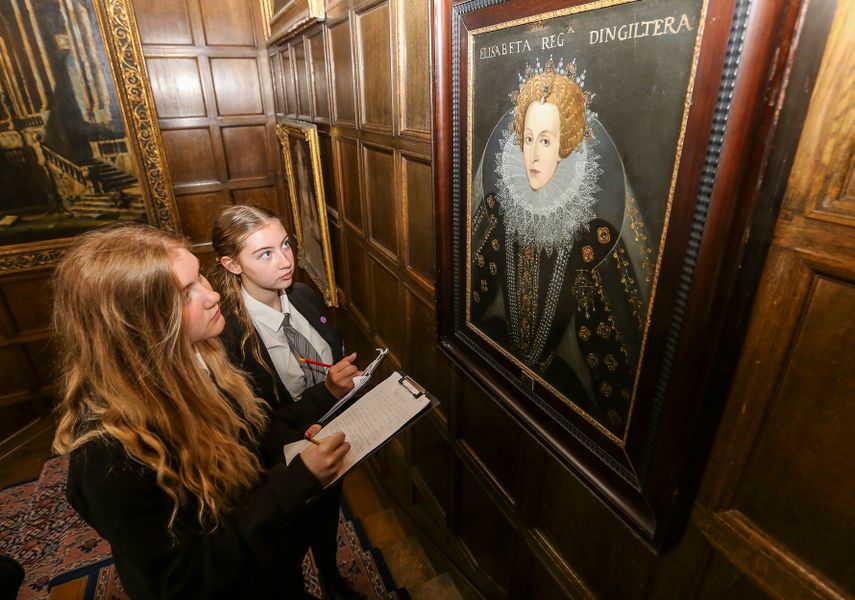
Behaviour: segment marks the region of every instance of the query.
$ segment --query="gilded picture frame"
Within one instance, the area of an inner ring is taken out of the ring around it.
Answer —
[[[316,125],[294,120],[283,120],[277,123],[276,132],[280,145],[297,241],[298,266],[305,270],[320,290],[328,306],[338,306],[337,290],[333,264],[331,244],[319,143]]]
[[[271,41],[276,41],[283,37],[292,35],[316,23],[323,21],[326,16],[325,4],[324,0],[263,0],[265,12],[269,17],[268,36]]]
[[[41,202],[51,205],[44,213],[31,217],[38,224],[19,234],[5,234],[14,242],[0,244],[0,275],[54,266],[78,232],[120,222],[142,222],[173,232],[180,231],[179,218],[135,20],[130,0],[87,0],[74,6],[74,13],[61,18],[40,13],[51,9],[55,11],[70,10],[67,5],[37,4],[39,10],[29,16],[32,26],[19,32],[29,62],[17,61],[15,69],[29,69],[27,82],[39,92],[30,96],[34,103],[6,101],[4,132],[15,131],[21,140],[19,164],[43,179]],[[3,207],[30,215],[41,205],[20,192]],[[65,152],[49,145],[52,139],[65,140]],[[31,48],[39,48],[43,54],[34,55]],[[16,52],[6,43],[4,52]],[[7,100],[15,91],[7,90]]]
[[[686,518],[715,419],[715,402],[705,401],[711,371],[728,367],[714,350],[736,274],[727,262],[743,245],[752,189],[744,199],[735,191],[753,156],[770,140],[757,132],[751,144],[726,145],[729,121],[750,114],[755,132],[774,109],[763,100],[763,75],[774,53],[768,45],[743,45],[750,3],[742,0],[601,0],[572,2],[509,0],[442,1],[434,5],[434,182],[437,222],[437,317],[439,346],[656,552],[674,540]],[[770,11],[766,2],[755,9],[763,16]]]

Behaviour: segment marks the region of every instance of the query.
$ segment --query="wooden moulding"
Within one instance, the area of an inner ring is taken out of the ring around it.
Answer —
[[[289,38],[316,23],[325,20],[325,5],[324,0],[261,0],[267,3],[267,10],[270,14],[269,29],[269,43],[273,44],[285,38]]]

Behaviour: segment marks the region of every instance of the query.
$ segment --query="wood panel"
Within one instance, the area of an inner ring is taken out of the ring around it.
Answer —
[[[212,46],[249,46],[254,47],[256,43],[255,32],[255,23],[252,17],[252,4],[246,0],[199,0],[203,28],[207,45]]]
[[[354,83],[355,70],[353,60],[351,29],[351,21],[348,17],[336,23],[330,25],[328,30],[330,65],[330,71],[332,79],[332,91],[333,117],[336,124],[355,126],[356,122],[356,97]]]
[[[443,521],[450,510],[451,504],[452,482],[451,478],[453,455],[442,432],[443,426],[439,424],[436,418],[420,420],[413,428],[413,462],[424,485],[422,493],[427,495],[431,505],[440,511],[438,519]]]
[[[268,158],[266,128],[262,125],[252,125],[250,126],[239,126],[223,127],[221,130],[229,180],[269,179],[273,167]]]
[[[392,57],[390,10],[389,2],[384,2],[356,14],[358,70],[360,119],[360,127],[385,133],[392,133],[393,112]]]
[[[285,116],[290,117],[296,117],[298,109],[297,90],[295,76],[294,62],[292,59],[290,47],[285,47],[280,51],[281,69],[283,81],[284,99],[284,108]]]
[[[7,324],[6,335],[10,337],[19,337],[43,333],[49,330],[52,311],[53,291],[51,282],[39,276],[11,278],[0,282],[0,290],[3,296],[3,301],[8,312],[4,320]]]
[[[425,298],[406,285],[405,292],[407,323],[406,330],[407,335],[405,360],[409,373],[418,381],[432,381],[431,389],[440,401],[440,405],[434,410],[447,427],[452,391],[451,380],[452,372],[450,363],[447,358],[440,350],[436,341],[436,313],[433,297]]]
[[[372,322],[374,331],[384,345],[389,347],[399,360],[404,348],[404,339],[402,302],[399,279],[374,259],[370,257],[369,262],[371,289],[374,295]]]
[[[311,91],[311,82],[307,68],[306,52],[303,38],[299,38],[291,47],[293,64],[297,91],[297,116],[302,119],[309,120],[313,118],[312,110]]]
[[[526,475],[526,488],[535,491],[536,500],[530,497],[526,499],[527,520],[555,549],[557,553],[592,591],[596,597],[633,598],[645,598],[655,562],[654,556],[645,549],[626,527],[616,520],[611,512],[600,500],[593,496],[578,479],[568,476],[565,468],[552,458],[544,456],[545,470],[534,469]],[[617,549],[612,553],[599,548],[595,553],[587,542],[593,534]],[[613,574],[620,571],[633,573],[629,578],[615,578]]]
[[[509,538],[513,535],[514,529],[491,499],[477,483],[473,477],[463,477],[460,486],[460,511],[458,525],[458,535],[470,558],[480,570],[503,596],[509,585],[512,568]],[[497,537],[497,532],[503,532],[502,537]]]
[[[395,196],[395,183],[394,179],[395,165],[394,153],[389,148],[367,145],[362,145],[362,157],[364,169],[364,177],[363,182],[368,220],[367,228],[368,238],[374,242],[377,248],[386,254],[390,260],[397,261],[398,253],[398,223]]]
[[[220,181],[217,157],[215,157],[209,128],[197,128],[195,129],[184,129],[164,130],[162,134],[167,161],[173,182],[176,188],[187,185],[216,182]],[[182,202],[178,200],[179,207]]]
[[[286,110],[284,91],[284,83],[281,62],[281,57],[279,53],[275,51],[268,55],[272,79],[274,100],[274,112],[277,114],[285,114]]]
[[[0,279],[0,449],[5,450],[1,442],[29,423],[46,415],[54,402],[53,389],[56,359],[50,348],[50,323],[53,294],[49,271],[44,270]]]
[[[25,393],[32,387],[31,376],[32,370],[29,366],[27,357],[22,348],[14,346],[12,347],[0,347],[0,378],[3,382],[4,396],[18,397],[21,393]]]
[[[398,93],[400,100],[400,130],[402,135],[426,139],[430,139],[431,121],[430,75],[430,41],[429,28],[430,4],[421,0],[400,0],[398,7],[399,29]]]
[[[219,116],[248,115],[260,115],[264,113],[264,104],[262,98],[257,60],[254,56],[245,58],[211,58],[210,62],[213,84],[215,92],[218,112]]]
[[[318,135],[320,159],[321,159],[321,168],[323,176],[324,198],[333,221],[338,222],[338,205],[336,187],[335,182],[336,178],[336,174],[334,162],[334,155],[331,136],[326,132],[321,131]]]
[[[192,46],[194,41],[188,8],[185,0],[135,0],[133,4],[140,39],[143,44],[150,44],[180,46],[184,45]]]
[[[206,117],[207,113],[197,59],[193,57],[185,58],[149,58],[146,62],[147,69],[158,116],[164,119],[187,117]]]
[[[190,194],[182,196],[182,201],[178,204],[179,214],[183,228],[183,233],[194,243],[203,243],[210,239],[214,219],[217,213],[230,205],[229,200],[223,196],[223,191],[199,194]]]
[[[326,55],[324,37],[324,29],[318,29],[316,33],[307,36],[309,51],[309,63],[311,67],[312,100],[313,114],[317,121],[328,123],[330,118],[329,88],[326,69]]]
[[[339,196],[341,200],[341,208],[345,222],[356,230],[357,235],[361,235],[363,224],[363,212],[360,179],[358,141],[340,137],[335,140],[337,151],[336,157],[337,173],[337,179],[339,183]]]
[[[520,448],[522,440],[521,433],[508,414],[504,411],[479,387],[467,380],[464,384],[464,399],[461,404],[460,433],[461,440],[467,444],[482,467],[486,476],[495,481],[497,488],[503,499],[510,503],[514,503],[517,497],[517,490],[521,465],[521,454],[514,450]]]
[[[721,557],[716,557],[709,568],[708,575],[704,580],[703,587],[698,596],[698,600],[718,600],[724,598],[739,598],[743,600],[760,600],[769,598],[754,583]]]
[[[855,351],[855,284],[816,275],[810,283],[810,290],[788,359],[779,377],[779,386],[770,415],[746,473],[746,483],[735,505],[763,531],[801,558],[843,585],[850,594],[855,594],[855,578],[849,557],[855,556],[855,522],[841,518],[852,514],[852,498],[855,494],[855,464],[850,459],[855,453],[855,378],[847,367]]]
[[[817,83],[818,95],[812,102],[812,109],[804,124],[804,135],[800,144],[800,158],[806,168],[795,171],[791,198],[799,198],[799,204],[810,216],[855,226],[855,138],[852,134],[855,129],[855,76],[851,58],[855,53],[855,7],[852,2],[841,2],[837,21],[837,26],[830,34],[828,44],[834,51],[828,54]],[[824,173],[826,177],[819,179],[814,177],[815,173]]]
[[[275,187],[270,186],[268,187],[252,188],[236,189],[232,191],[233,202],[236,204],[251,204],[260,206],[275,212],[282,210],[279,204],[279,195]]]
[[[345,289],[349,302],[348,309],[353,312],[356,319],[367,330],[368,317],[371,313],[372,302],[367,274],[366,253],[364,247],[351,236],[346,236],[346,261],[348,268],[348,276],[345,283]]]
[[[59,358],[56,353],[52,338],[44,338],[28,343],[23,344],[24,351],[29,359],[29,363],[33,370],[35,377],[30,380],[37,386],[52,385],[57,375],[57,369],[59,365]]]
[[[406,212],[403,219],[406,224],[404,240],[404,254],[408,270],[423,283],[427,290],[432,291],[435,281],[435,255],[433,227],[426,226],[434,224],[432,184],[432,173],[429,160],[404,154],[402,158],[402,206]]]

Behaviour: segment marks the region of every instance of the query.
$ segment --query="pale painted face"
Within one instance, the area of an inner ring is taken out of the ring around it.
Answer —
[[[524,143],[523,148],[525,165],[529,183],[532,190],[539,191],[550,181],[554,174],[560,160],[559,154],[560,140],[560,120],[558,108],[555,104],[548,102],[541,104],[538,100],[530,104],[526,111],[524,126]]]
[[[200,274],[198,259],[186,249],[180,248],[174,251],[170,259],[170,268],[178,281],[181,291],[183,302],[182,326],[184,334],[192,345],[218,335],[222,332],[225,322],[218,305],[220,297],[218,293],[214,291],[206,278]]]
[[[290,243],[290,238],[279,220],[272,220],[266,225],[255,231],[247,237],[237,257],[231,257],[232,261],[227,267],[230,271],[241,276],[242,285],[250,295],[257,298],[264,297],[264,292],[286,290],[292,283],[295,265],[294,255]]]

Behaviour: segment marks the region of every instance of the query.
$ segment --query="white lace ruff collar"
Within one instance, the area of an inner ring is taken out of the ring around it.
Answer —
[[[599,166],[599,156],[592,151],[592,142],[584,141],[569,155],[560,161],[552,178],[545,187],[538,191],[532,190],[528,182],[523,154],[514,132],[505,133],[500,143],[501,151],[496,154],[497,195],[504,218],[508,245],[515,239],[520,243],[542,248],[550,255],[556,248],[572,246],[595,216],[593,208],[597,201],[596,194],[601,189],[597,183],[602,170]]]

